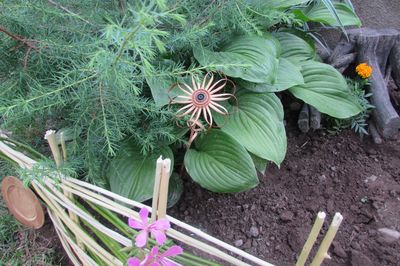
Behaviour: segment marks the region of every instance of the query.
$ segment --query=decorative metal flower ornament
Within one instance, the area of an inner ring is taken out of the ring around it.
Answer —
[[[202,116],[209,128],[212,126],[213,122],[212,110],[223,115],[229,114],[225,107],[218,103],[219,102],[227,100],[234,96],[230,93],[221,93],[229,81],[234,85],[233,83],[225,77],[213,83],[214,79],[213,73],[209,72],[204,77],[201,83],[196,82],[192,75],[192,86],[185,83],[180,84],[176,84],[178,87],[184,94],[176,97],[170,102],[173,104],[183,104],[184,106],[177,111],[177,117],[184,117],[190,114],[190,117],[187,121],[187,126],[191,129],[191,133],[189,141],[189,146],[197,136],[199,132],[206,129],[200,119]]]

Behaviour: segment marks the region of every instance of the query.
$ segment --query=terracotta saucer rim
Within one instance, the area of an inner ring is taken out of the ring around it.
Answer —
[[[20,180],[14,176],[6,176],[3,180],[1,184],[1,192],[6,205],[12,215],[21,223],[27,227],[37,229],[43,226],[44,222],[44,212],[42,206],[39,201],[36,195],[28,188],[26,188]],[[10,196],[8,191],[11,186],[22,189],[26,193],[30,195],[28,196],[32,199],[35,210],[34,209],[35,218],[28,218],[23,215],[23,211],[19,210],[17,205],[10,201]]]

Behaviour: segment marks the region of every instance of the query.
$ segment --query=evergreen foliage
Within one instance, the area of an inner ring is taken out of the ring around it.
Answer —
[[[67,129],[73,132],[69,146],[69,156],[78,169],[91,181],[98,184],[105,182],[101,178],[106,160],[115,155],[124,139],[133,140],[140,148],[141,153],[146,155],[163,143],[183,142],[181,130],[177,130],[176,124],[183,124],[176,118],[174,107],[162,104],[152,97],[155,82],[165,84],[161,88],[164,93],[171,84],[184,80],[187,76],[232,65],[228,62],[218,65],[212,63],[199,65],[193,55],[193,47],[201,47],[217,52],[237,36],[250,35],[263,37],[266,33],[286,27],[301,30],[308,28],[305,21],[312,21],[312,7],[326,5],[331,22],[340,22],[340,14],[334,9],[338,1],[318,0],[265,1],[253,0],[160,0],[132,1],[120,0],[108,1],[86,0],[5,0],[0,3],[0,112],[1,127],[13,132],[17,138],[29,141],[40,148],[44,129]],[[353,18],[345,23],[358,23],[351,9],[342,9],[346,19]],[[286,60],[286,65],[293,67],[292,71],[301,77],[300,70]],[[277,117],[284,116],[277,107]]]

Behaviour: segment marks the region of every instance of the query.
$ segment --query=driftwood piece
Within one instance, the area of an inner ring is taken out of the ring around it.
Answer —
[[[369,125],[369,132],[372,137],[373,140],[375,144],[381,144],[383,141],[375,126],[373,122],[372,121]]]
[[[310,128],[309,119],[310,116],[309,111],[309,106],[305,102],[299,114],[298,122],[298,126],[300,130],[304,133],[308,132]]]
[[[342,36],[341,40],[330,56],[328,62],[343,73],[354,60],[356,64],[363,63],[367,63],[373,67],[373,73],[370,79],[370,84],[369,88],[372,93],[371,101],[375,108],[372,114],[373,121],[375,125],[376,133],[385,138],[390,138],[394,136],[400,128],[400,117],[392,105],[387,84],[391,75],[399,87],[400,85],[400,32],[394,29],[376,29],[363,28],[359,29],[347,30],[347,36]]]
[[[393,79],[399,89],[400,87],[400,39],[398,39],[397,42],[393,48],[391,52],[390,59],[390,64],[392,67],[392,75]]]
[[[310,127],[314,130],[320,129],[321,127],[321,113],[314,107],[310,105],[309,107],[310,113]]]
[[[389,65],[389,57],[395,45],[398,44],[399,36],[399,31],[392,29],[383,29],[379,30],[371,29],[355,29],[348,32],[350,39],[354,41],[356,44],[358,52],[357,61],[359,63],[366,62],[373,67],[373,72],[370,78],[370,90],[373,94],[371,98],[372,103],[375,107],[372,117],[379,132],[384,138],[389,138],[394,136],[400,128],[400,117],[394,108],[391,103],[387,85],[388,77],[391,73]]]

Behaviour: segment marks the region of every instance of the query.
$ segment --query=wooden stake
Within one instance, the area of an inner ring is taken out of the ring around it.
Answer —
[[[56,141],[55,131],[53,130],[48,130],[43,138],[47,140],[49,145],[54,159],[57,167],[58,168],[60,167],[62,163],[62,159],[60,151],[58,145]]]
[[[163,163],[162,156],[161,156],[157,159],[155,177],[154,182],[154,186],[152,202],[152,209],[151,222],[153,222],[156,220],[158,205],[160,188],[161,176],[162,169],[163,167]]]
[[[311,264],[311,266],[317,266],[321,265],[321,264],[325,258],[330,258],[330,257],[327,252],[334,238],[343,219],[343,217],[340,213],[336,213],[328,230],[322,242],[318,251]]]
[[[319,212],[312,228],[307,240],[304,245],[302,251],[296,264],[296,266],[301,266],[305,265],[306,262],[310,252],[319,234],[324,222],[326,216],[325,212]]]
[[[62,159],[59,147],[58,146],[56,139],[55,131],[53,130],[47,130],[44,138],[48,141],[54,159],[56,164],[57,168],[60,168],[63,160]],[[68,212],[70,217],[75,223],[79,225],[79,220],[77,216],[73,213],[69,211]],[[73,195],[65,191],[64,190],[64,195],[73,201],[74,201]],[[77,242],[79,246],[83,249],[85,248],[82,242],[78,239],[77,238]],[[66,158],[66,151],[65,146],[63,149],[64,153],[64,157]],[[63,143],[63,135],[61,135],[62,140],[61,143]]]
[[[166,214],[168,195],[169,182],[170,174],[170,169],[171,163],[170,159],[165,159],[163,162],[160,186],[159,200],[158,205],[158,210],[157,219],[161,219],[166,218]]]
[[[61,145],[63,156],[64,161],[67,161],[67,152],[65,140],[64,136],[64,132],[61,132],[60,135],[61,141],[60,139]]]

